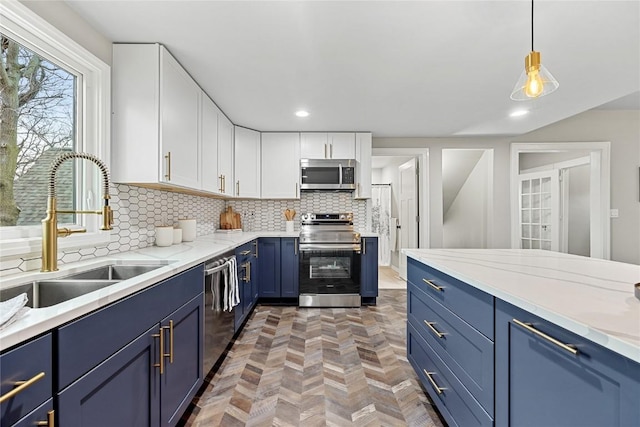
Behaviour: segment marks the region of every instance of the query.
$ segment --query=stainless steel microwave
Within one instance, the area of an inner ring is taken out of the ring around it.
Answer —
[[[356,161],[353,159],[301,159],[300,163],[301,167],[301,190],[333,190],[352,191],[356,189],[355,176]]]

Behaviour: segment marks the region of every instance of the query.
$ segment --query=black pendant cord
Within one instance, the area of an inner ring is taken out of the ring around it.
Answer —
[[[532,0],[531,3],[531,51],[534,51],[534,0]]]

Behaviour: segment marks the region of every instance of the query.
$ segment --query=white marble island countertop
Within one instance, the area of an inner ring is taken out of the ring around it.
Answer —
[[[298,237],[298,233],[276,232],[254,232],[215,233],[197,238],[195,241],[164,247],[153,246],[138,250],[126,252],[74,263],[59,265],[59,271],[47,273],[33,271],[0,278],[0,292],[32,281],[61,278],[79,272],[111,264],[145,264],[160,265],[157,269],[49,307],[32,309],[22,318],[0,330],[0,352],[4,350],[90,312],[105,306],[161,281],[217,256],[221,255],[247,242],[260,237]]]
[[[408,256],[507,302],[521,308],[633,360],[640,363],[640,300],[635,298],[633,284],[640,282],[640,266],[610,261],[539,250],[497,249],[410,249],[404,251]]]

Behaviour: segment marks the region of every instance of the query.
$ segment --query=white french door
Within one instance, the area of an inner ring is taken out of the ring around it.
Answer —
[[[538,249],[558,251],[559,247],[559,174],[557,170],[536,172],[518,175],[519,184],[520,249]]]

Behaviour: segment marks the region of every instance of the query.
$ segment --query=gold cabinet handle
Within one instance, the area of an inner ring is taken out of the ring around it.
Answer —
[[[298,238],[294,238],[294,255],[297,256],[298,254]]]
[[[444,288],[435,284],[431,281],[424,278],[422,280],[427,284],[437,291],[441,292],[445,289]]]
[[[173,346],[174,340],[174,334],[173,332],[174,328],[174,324],[173,320],[169,320],[169,326],[166,326],[161,328],[162,330],[167,329],[169,329],[169,353],[164,353],[164,347],[162,350],[164,358],[165,357],[169,357],[169,361],[171,364],[173,363],[174,345]]]
[[[296,181],[295,186],[295,196],[296,198],[299,197],[298,194],[298,184]]]
[[[327,145],[325,142],[324,147],[324,158],[327,158]]]
[[[366,238],[362,238],[361,246],[362,248],[362,254],[365,255],[366,255]]]
[[[330,145],[329,143],[330,154],[329,158],[333,158],[332,151],[332,144],[333,146],[332,142]]]
[[[241,266],[245,269],[245,275],[243,279],[241,279],[245,282],[250,282],[251,280],[251,263],[249,262],[246,263]]]
[[[533,327],[530,323],[526,323],[518,320],[514,318],[512,321],[516,324],[528,331],[550,342],[564,350],[576,355],[578,354],[578,350],[571,345],[563,343],[560,341],[544,333]]]
[[[167,172],[165,173],[165,177],[167,181],[170,181],[171,179],[171,152],[169,151],[165,157],[165,158],[167,161]]]
[[[255,256],[256,258],[260,257],[258,255],[258,242],[256,241],[257,242],[253,242],[253,244],[255,247]]]
[[[429,372],[425,369],[423,369],[423,371],[427,377],[437,394],[442,394],[442,392],[447,389],[443,387],[439,387],[435,381],[432,376],[436,372]]]
[[[36,382],[45,377],[45,372],[41,372],[36,375],[30,379],[25,381],[17,381],[13,384],[17,387],[0,397],[0,403],[12,398],[13,397],[26,389],[32,385]]]
[[[219,192],[223,192],[222,183],[223,175],[219,175],[218,180],[219,178]]]
[[[241,250],[240,255],[247,255],[251,253],[251,251],[249,250],[244,250],[246,251],[242,251]]]
[[[226,176],[224,175],[222,175],[222,192],[225,193],[226,193]]]
[[[159,363],[154,364],[153,366],[155,367],[159,367],[160,369],[160,375],[163,375],[164,371],[164,336],[163,329],[161,326],[159,333],[157,334],[152,334],[152,337],[158,337],[159,339]]]
[[[436,323],[434,322],[428,322],[427,320],[423,320],[424,322],[431,331],[439,338],[444,338],[445,334],[440,332],[433,326]]]
[[[236,183],[236,195],[239,196],[240,194],[240,183],[239,179]]]
[[[51,410],[47,412],[47,420],[45,421],[39,421],[34,425],[38,426],[42,426],[53,427],[55,426],[55,410]]]

